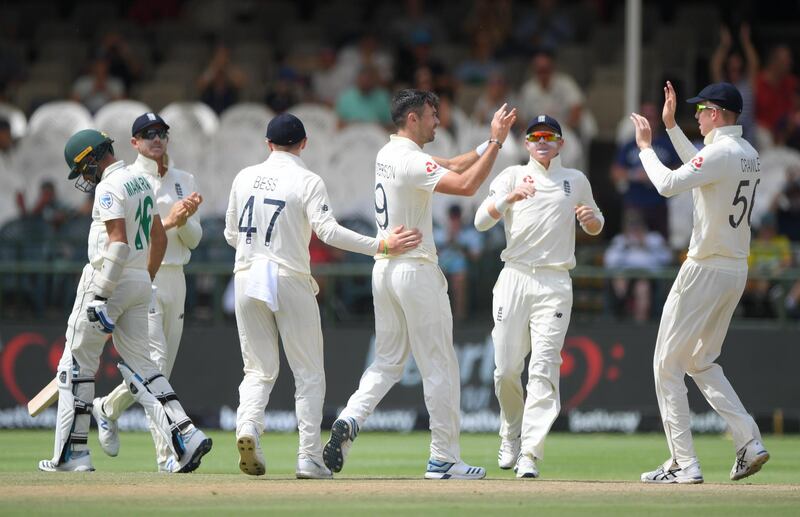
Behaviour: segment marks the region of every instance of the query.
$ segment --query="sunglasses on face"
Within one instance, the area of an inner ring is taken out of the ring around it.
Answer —
[[[158,137],[162,140],[166,139],[168,136],[168,130],[163,128],[151,128],[153,129],[148,129],[139,133],[139,138],[147,140],[152,140]]]
[[[723,111],[726,109],[716,106],[709,105],[703,104],[697,104],[696,107],[696,113],[700,113],[701,111],[709,109],[714,110],[719,110]]]
[[[526,137],[527,142],[539,142],[542,138],[546,142],[556,142],[561,139],[561,135],[553,132],[545,131],[537,131],[530,133]]]

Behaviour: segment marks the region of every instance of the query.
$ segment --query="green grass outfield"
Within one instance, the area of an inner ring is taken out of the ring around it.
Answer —
[[[767,436],[764,440],[773,457],[760,474],[734,484],[727,477],[735,455],[729,437],[703,434],[695,439],[705,478],[704,485],[656,486],[639,484],[639,472],[656,467],[669,453],[662,435],[553,434],[547,439],[546,460],[540,463],[541,480],[518,480],[496,466],[497,436],[488,434],[463,435],[461,440],[464,460],[488,468],[486,481],[429,481],[421,479],[427,458],[429,434],[361,433],[343,470],[335,480],[294,480],[297,434],[270,434],[261,441],[267,458],[268,476],[256,478],[238,472],[234,434],[226,432],[210,432],[215,448],[204,458],[200,470],[190,475],[156,475],[151,438],[147,433],[122,433],[122,449],[117,459],[104,456],[93,432],[90,440],[96,472],[80,474],[37,472],[36,463],[52,454],[52,431],[0,431],[0,515],[155,515],[160,514],[227,515],[258,514],[279,515],[437,515],[750,515],[800,515],[800,436]]]

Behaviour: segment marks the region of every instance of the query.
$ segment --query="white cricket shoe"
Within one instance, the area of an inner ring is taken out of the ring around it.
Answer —
[[[75,453],[79,456],[72,456],[68,461],[58,464],[55,463],[51,460],[41,460],[38,465],[39,470],[47,472],[87,472],[96,471],[92,464],[89,451],[83,451],[80,453]]]
[[[158,462],[158,473],[174,473],[179,472],[180,466],[177,460],[171,455],[164,463]]]
[[[300,455],[298,457],[296,469],[296,479],[331,479],[333,476],[332,472],[320,461],[314,459],[307,455]]]
[[[512,440],[501,440],[501,444],[498,453],[498,466],[502,469],[506,470],[511,469],[515,465],[520,454],[521,444],[521,439],[519,438]]]
[[[189,431],[181,434],[185,450],[178,462],[179,467],[177,472],[184,473],[188,473],[194,471],[200,466],[201,458],[211,450],[212,446],[212,440],[201,431],[192,425]]]
[[[120,448],[118,425],[117,421],[110,418],[104,413],[102,406],[102,398],[96,398],[93,400],[92,413],[97,425],[99,442],[103,451],[108,455],[112,457],[117,456]]]
[[[266,474],[266,465],[264,455],[260,443],[258,432],[253,424],[244,424],[237,438],[237,446],[239,453],[239,469],[246,474],[256,476]]]
[[[472,480],[483,479],[486,474],[485,468],[479,467],[471,466],[461,461],[457,463],[453,463],[435,460],[431,458],[428,461],[426,473],[424,475],[424,479],[457,479]]]
[[[761,442],[754,438],[738,451],[735,461],[730,474],[730,480],[739,480],[756,473],[761,470],[762,466],[770,459],[770,455]]]
[[[332,426],[331,431],[331,437],[324,447],[323,452],[323,460],[326,466],[334,473],[342,471],[344,461],[351,447],[359,432],[359,426],[355,419],[351,417],[337,419]]]
[[[700,468],[699,461],[695,461],[687,467],[680,467],[671,457],[662,465],[653,471],[642,473],[640,480],[645,483],[670,484],[696,484],[703,483],[703,476]]]
[[[526,454],[524,454],[519,456],[514,469],[517,478],[539,478],[539,472],[535,462],[535,459]]]

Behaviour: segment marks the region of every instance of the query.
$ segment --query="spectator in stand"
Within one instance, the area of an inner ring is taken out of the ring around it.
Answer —
[[[800,243],[800,167],[796,166],[791,166],[787,169],[786,176],[786,182],[782,190],[776,197],[772,204],[773,209],[777,217],[777,230],[779,234],[787,236],[793,242]]]
[[[335,109],[341,125],[356,122],[378,123],[388,128],[392,123],[390,111],[390,93],[380,85],[377,68],[368,64],[360,70],[357,78],[356,85],[344,91],[337,100]]]
[[[245,72],[231,61],[229,48],[223,44],[218,44],[214,51],[211,59],[203,72],[197,80],[197,88],[200,93],[200,100],[206,104],[219,114],[239,100],[239,93],[246,83],[247,79]]]
[[[446,73],[446,69],[443,63],[434,57],[431,50],[432,35],[421,28],[410,33],[408,39],[398,46],[398,57],[395,63],[395,80],[407,84],[413,84],[415,71],[422,67],[428,68],[434,76],[440,76]]]
[[[796,93],[798,86],[798,79],[792,72],[792,53],[789,45],[778,45],[771,50],[766,66],[759,75],[756,85],[756,122],[770,132],[774,137],[783,118],[796,109]]]
[[[142,69],[141,63],[134,54],[130,47],[120,33],[111,31],[103,35],[100,45],[109,63],[109,74],[120,79],[124,84],[126,91],[130,90],[132,84],[140,78]]]
[[[38,197],[32,208],[28,209],[21,193],[17,193],[17,205],[20,218],[39,218],[46,222],[55,230],[66,220],[69,214],[68,208],[58,199],[54,184],[51,180],[43,180],[40,186]]]
[[[758,54],[751,40],[749,24],[744,23],[740,26],[739,39],[741,50],[733,48],[733,41],[730,29],[724,25],[720,28],[720,42],[710,60],[710,71],[713,82],[729,82],[735,86],[742,95],[743,103],[743,109],[737,121],[743,130],[743,137],[753,145],[756,146],[754,93],[760,66]]]
[[[393,78],[393,57],[381,47],[380,40],[377,34],[368,32],[361,35],[357,43],[345,46],[338,53],[336,67],[347,85],[353,85],[362,69],[368,66],[374,67],[377,72],[379,85],[388,86]]]
[[[93,114],[110,101],[121,99],[125,96],[125,85],[121,79],[110,75],[109,68],[110,64],[108,58],[102,53],[94,58],[90,65],[88,73],[79,77],[72,86],[72,99],[83,104]]]
[[[19,190],[28,180],[24,175],[16,173],[15,168],[15,142],[12,136],[11,130],[11,126],[8,120],[4,118],[0,118],[0,175],[4,180],[6,184],[3,195],[0,198],[0,226],[17,215],[14,201],[19,194]]]
[[[555,49],[573,39],[575,30],[570,19],[559,7],[557,0],[534,0],[525,10],[523,15],[519,17],[514,29],[514,41],[518,51],[528,55],[540,48],[546,48]]]
[[[463,321],[467,315],[468,303],[467,280],[470,264],[476,262],[479,258],[483,248],[483,236],[471,225],[464,225],[462,219],[462,209],[458,204],[452,204],[449,209],[445,227],[437,227],[434,231],[434,238],[438,254],[439,264],[447,278],[453,316],[456,321]]]
[[[337,60],[336,52],[332,47],[324,46],[319,51],[317,65],[311,74],[311,91],[312,97],[315,101],[332,107],[338,97],[349,85],[347,78],[343,76],[341,69],[336,66]]]
[[[499,73],[501,70],[501,64],[494,58],[495,48],[490,36],[487,32],[477,31],[472,38],[471,54],[469,58],[462,62],[456,70],[455,76],[461,83],[476,86],[484,86],[492,73]]]
[[[560,121],[565,121],[570,128],[578,133],[584,104],[584,95],[573,78],[556,70],[555,54],[548,50],[540,50],[532,57],[532,67],[534,75],[524,83],[521,89],[520,107],[522,115],[520,120],[529,120],[540,113],[546,113]]]
[[[447,36],[438,17],[425,12],[425,0],[405,0],[403,14],[396,17],[390,24],[392,36],[397,45],[401,45],[411,40],[415,40],[415,34],[423,33],[428,35],[428,44],[430,44],[433,36],[440,38]]]
[[[285,65],[280,67],[276,79],[267,93],[265,97],[265,104],[273,110],[277,114],[284,112],[301,101],[303,88],[299,77],[295,70]]]
[[[633,269],[655,271],[665,268],[672,261],[672,254],[664,238],[660,233],[648,230],[646,223],[640,215],[633,210],[626,214],[622,233],[614,237],[605,253],[604,260],[605,267],[612,270],[629,270]],[[629,313],[636,322],[646,322],[652,315],[654,293],[658,291],[659,280],[645,278],[613,277],[610,281],[610,307],[617,318]]]
[[[611,179],[618,193],[622,195],[624,211],[636,211],[643,217],[647,227],[660,233],[665,238],[669,236],[667,199],[660,195],[647,176],[639,158],[639,149],[634,138],[632,138],[619,148],[614,162],[611,167]],[[644,102],[641,107],[641,114],[647,118],[653,131],[653,139],[652,146],[662,163],[671,168],[676,168],[681,165],[679,158],[666,134],[660,128],[658,107],[653,102]]]
[[[517,105],[517,101],[513,93],[509,91],[509,86],[505,76],[502,70],[498,69],[491,72],[488,77],[484,90],[477,100],[471,115],[473,122],[480,125],[489,125],[495,112],[505,101],[510,105]]]
[[[787,237],[777,233],[776,220],[775,215],[767,212],[762,218],[751,244],[750,254],[748,258],[748,265],[750,273],[741,302],[747,317],[772,318],[776,316],[776,309],[773,305],[770,294],[776,284],[769,278],[777,275],[790,266],[792,258],[790,241]]]
[[[488,44],[493,49],[500,49],[509,42],[513,27],[513,6],[511,0],[473,0],[473,6],[463,26],[465,34],[474,40],[477,35],[482,34],[488,37]]]

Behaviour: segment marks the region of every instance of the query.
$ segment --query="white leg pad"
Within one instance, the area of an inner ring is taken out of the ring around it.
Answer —
[[[67,461],[71,458],[73,452],[88,450],[88,436],[90,424],[92,403],[95,389],[93,377],[85,377],[80,375],[80,367],[73,357],[73,364],[72,371],[63,370],[57,371],[57,380],[59,395],[55,435],[53,462],[57,465]]]
[[[168,381],[160,374],[146,381],[124,363],[119,362],[118,367],[131,393],[138,403],[142,405],[150,420],[159,434],[169,446],[170,449],[177,458],[181,458],[185,450],[181,432],[192,426],[192,422],[184,412]]]

